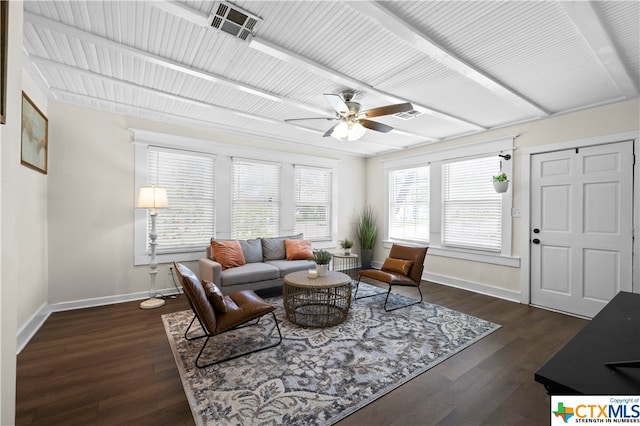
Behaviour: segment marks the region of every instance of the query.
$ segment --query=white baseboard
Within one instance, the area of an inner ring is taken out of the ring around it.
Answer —
[[[462,280],[446,276],[424,272],[421,279],[435,283],[462,289],[514,302],[521,303],[520,298],[520,292],[491,286],[485,284]]]
[[[495,287],[480,283],[473,282],[442,275],[434,274],[427,272],[423,272],[421,279],[435,283],[466,290],[514,302],[521,303],[521,292]],[[382,262],[372,262],[372,267],[379,270],[382,266]]]
[[[17,334],[17,354],[21,354],[20,353],[44,323],[51,313],[108,305],[113,304],[147,299],[149,296],[149,291],[121,295],[111,296],[50,304],[43,304],[39,310],[20,328]],[[169,296],[178,294],[176,287],[158,290],[159,293],[165,296]]]

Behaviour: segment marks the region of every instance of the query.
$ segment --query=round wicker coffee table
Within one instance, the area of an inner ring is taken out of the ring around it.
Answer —
[[[342,322],[347,318],[351,303],[351,278],[344,273],[329,271],[325,277],[309,278],[308,271],[298,271],[285,276],[283,281],[283,298],[286,315],[289,321],[297,325],[308,327],[326,327],[336,325]]]

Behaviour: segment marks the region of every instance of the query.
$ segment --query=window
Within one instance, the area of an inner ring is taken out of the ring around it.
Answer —
[[[175,253],[200,250],[207,245],[214,232],[215,202],[214,185],[214,157],[207,154],[173,150],[153,147],[149,147],[147,156],[148,166],[148,183],[166,188],[170,207],[159,210],[156,221],[157,239],[157,253]],[[151,227],[151,221],[147,219],[147,236]]]
[[[511,178],[513,173],[513,161],[505,159],[502,154],[513,153],[514,136],[506,136],[501,138],[454,147],[434,150],[406,157],[391,158],[383,161],[388,187],[386,192],[388,205],[384,245],[389,248],[394,241],[405,241],[407,245],[428,243],[430,255],[508,266],[519,267],[519,258],[512,255],[512,189],[500,195],[493,190],[492,177],[502,170]]]
[[[301,166],[295,165],[294,193],[295,215],[295,233],[303,233],[305,238],[314,241],[331,240],[332,184],[332,171],[329,169]]]
[[[501,252],[502,207],[502,196],[494,191],[490,177],[499,173],[500,169],[500,158],[495,155],[488,157],[469,159],[444,163],[442,168],[443,184],[443,231],[442,242],[443,246],[477,249]]]
[[[232,239],[244,239],[262,237],[277,237],[280,232],[280,184],[281,168],[280,164],[261,162],[251,160],[233,159],[232,219]]]
[[[390,171],[389,176],[390,181],[389,186],[390,191],[389,198],[389,238],[396,240],[401,240],[427,242],[429,238],[429,196],[430,192],[429,181],[430,166],[422,166]]]

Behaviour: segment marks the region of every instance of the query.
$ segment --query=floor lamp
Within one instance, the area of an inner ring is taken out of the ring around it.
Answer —
[[[168,208],[168,203],[166,189],[154,186],[141,186],[138,201],[137,208],[141,208],[150,209],[151,225],[151,230],[149,234],[150,243],[150,261],[149,265],[150,271],[150,284],[149,298],[141,303],[139,308],[146,309],[150,309],[160,307],[166,304],[164,300],[156,297],[156,278],[157,274],[156,251],[157,240],[156,225],[157,209],[162,208]]]

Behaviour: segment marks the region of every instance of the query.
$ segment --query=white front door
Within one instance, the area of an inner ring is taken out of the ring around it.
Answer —
[[[633,183],[633,143],[629,141],[534,155],[531,161],[532,184],[530,245],[531,249],[531,304],[592,318],[620,291],[632,291],[632,259],[633,231],[632,227]]]

